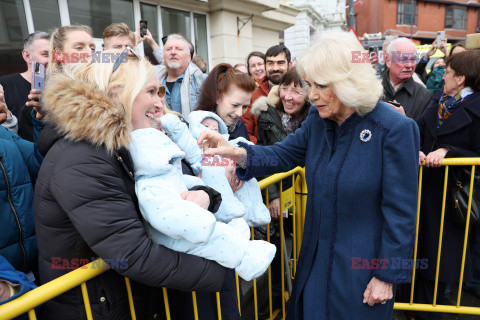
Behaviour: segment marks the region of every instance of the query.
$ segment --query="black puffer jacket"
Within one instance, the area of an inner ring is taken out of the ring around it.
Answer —
[[[93,87],[81,82],[75,82],[63,75],[54,75],[50,80],[44,94],[44,107],[47,113],[45,119],[49,124],[40,137],[39,150],[46,155],[38,176],[35,193],[36,230],[39,249],[40,282],[44,283],[70,272],[65,267],[78,267],[79,262],[97,257],[118,262],[117,269],[105,273],[87,282],[94,319],[130,320],[123,275],[131,279],[136,303],[137,319],[159,319],[165,315],[157,306],[163,306],[160,290],[152,287],[164,286],[182,290],[219,291],[226,271],[216,263],[174,251],[153,243],[146,232],[138,210],[130,157],[125,148],[130,140],[130,125],[123,111],[105,94]],[[47,303],[42,319],[86,319],[80,289],[76,288]]]

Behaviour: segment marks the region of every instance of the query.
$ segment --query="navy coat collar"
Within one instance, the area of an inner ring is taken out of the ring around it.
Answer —
[[[426,125],[433,137],[450,134],[463,128],[468,125],[473,121],[470,115],[470,113],[480,117],[480,92],[474,92],[463,101],[460,106],[451,117],[444,121],[443,125],[437,128],[439,101],[443,94],[443,91],[432,96],[431,103],[429,107],[425,111],[424,118],[425,116]]]

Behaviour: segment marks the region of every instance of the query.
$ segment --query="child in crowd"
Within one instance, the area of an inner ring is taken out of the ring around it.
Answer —
[[[256,179],[252,179],[245,181],[242,187],[233,193],[225,174],[225,167],[229,165],[233,165],[232,160],[216,156],[214,157],[202,158],[202,153],[196,141],[201,132],[208,130],[216,131],[223,135],[228,141],[228,131],[226,125],[217,114],[207,111],[194,111],[189,114],[188,118],[189,128],[177,117],[171,114],[167,114],[160,119],[163,128],[170,137],[186,154],[186,158],[197,176],[201,171],[201,176],[206,185],[220,192],[222,196],[222,203],[218,211],[215,215],[217,220],[228,223],[231,219],[242,217],[245,219],[250,227],[262,226],[270,223],[271,220],[269,211],[263,202],[260,189]],[[240,137],[229,142],[236,146],[239,142],[251,143],[245,139]]]
[[[132,134],[133,140],[130,145],[130,151],[134,165],[135,173],[136,189],[140,210],[145,220],[146,229],[152,240],[171,249],[213,260],[228,268],[234,268],[238,275],[247,281],[258,277],[263,274],[270,264],[275,254],[276,247],[266,241],[249,240],[250,234],[248,226],[243,219],[233,219],[228,223],[218,222],[212,212],[189,200],[189,189],[195,186],[204,185],[203,181],[197,177],[182,175],[181,161],[186,154],[160,130],[152,128],[135,130]],[[172,117],[180,120],[176,115],[170,114],[163,117]]]

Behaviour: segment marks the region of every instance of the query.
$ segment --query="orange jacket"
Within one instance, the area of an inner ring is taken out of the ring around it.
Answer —
[[[252,103],[260,97],[267,96],[270,91],[269,82],[268,84],[267,76],[263,77],[265,78],[259,79],[255,79],[258,85],[258,86],[252,94],[251,103],[244,115],[241,118],[245,124],[246,127],[249,134],[249,138],[252,143],[257,144],[257,118],[250,112]]]

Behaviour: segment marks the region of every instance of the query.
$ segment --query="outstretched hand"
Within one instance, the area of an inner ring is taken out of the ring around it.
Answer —
[[[237,157],[246,156],[246,151],[242,148],[235,147],[226,141],[222,135],[216,132],[212,131],[206,131],[202,132],[197,140],[199,147],[203,149],[203,153],[206,155],[216,155],[235,158]]]

